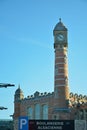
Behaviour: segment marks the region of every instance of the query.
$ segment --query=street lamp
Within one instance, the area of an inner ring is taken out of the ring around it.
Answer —
[[[3,88],[4,86],[4,88],[16,86],[14,84],[4,83],[0,83],[0,88]]]
[[[0,88],[3,88],[4,86],[4,88],[16,86],[14,84],[4,83],[0,83]],[[8,109],[8,108],[1,106],[0,105],[0,110],[4,110]]]
[[[8,109],[8,108],[1,106],[0,105],[0,110],[4,110]]]

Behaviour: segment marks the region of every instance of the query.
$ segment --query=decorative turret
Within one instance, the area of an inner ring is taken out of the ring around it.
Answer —
[[[14,118],[18,118],[20,115],[20,104],[22,99],[24,99],[23,91],[20,89],[20,85],[19,85],[17,90],[15,91],[14,100]]]
[[[24,99],[24,95],[22,90],[20,89],[20,85],[19,85],[17,90],[15,92],[15,101],[22,100],[20,99]]]

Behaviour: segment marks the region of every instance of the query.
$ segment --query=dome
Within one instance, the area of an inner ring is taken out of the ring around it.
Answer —
[[[24,95],[22,90],[20,89],[20,85],[19,85],[17,90],[15,92],[15,96],[14,94],[15,100],[16,101],[18,101],[24,99]]]
[[[54,29],[54,31],[67,31],[67,29],[63,23],[61,22],[61,18],[60,18],[58,23],[56,25]]]
[[[18,88],[15,92],[15,94],[19,94],[24,92],[20,89],[20,84]]]

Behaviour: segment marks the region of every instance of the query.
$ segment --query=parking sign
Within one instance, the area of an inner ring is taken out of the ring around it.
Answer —
[[[20,116],[22,117],[19,117],[19,130],[29,130],[28,127],[28,117],[24,116]]]

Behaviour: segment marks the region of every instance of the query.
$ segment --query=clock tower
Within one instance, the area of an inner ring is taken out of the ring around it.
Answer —
[[[55,64],[54,71],[55,69],[54,76],[54,110],[58,111],[59,112],[65,111],[66,113],[68,110],[69,94],[68,78],[68,67],[67,56],[68,44],[67,33],[67,29],[61,21],[61,18],[60,18],[58,23],[56,25],[53,31],[54,38],[54,42],[55,56]]]

